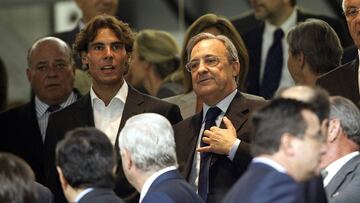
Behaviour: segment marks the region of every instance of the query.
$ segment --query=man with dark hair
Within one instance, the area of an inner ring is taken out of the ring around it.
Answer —
[[[26,74],[34,94],[30,102],[15,108],[5,111],[0,114],[1,131],[0,136],[0,151],[10,152],[22,158],[30,165],[36,176],[36,181],[45,184],[44,154],[47,142],[48,136],[46,136],[46,131],[50,114],[68,106],[77,100],[80,96],[78,92],[73,89],[74,75],[72,52],[69,46],[63,41],[54,37],[45,37],[36,41],[29,50],[27,55],[28,67],[26,70]]]
[[[292,202],[300,203],[305,202],[303,190],[299,183],[307,180],[315,176],[320,160],[321,156],[325,151],[325,147],[324,140],[326,139],[325,135],[321,133],[319,120],[316,115],[311,106],[299,101],[288,99],[276,99],[255,114],[253,118],[253,122],[255,130],[252,139],[251,151],[255,157],[247,170],[227,195],[224,201],[228,203],[241,201],[249,203]]]
[[[126,83],[123,76],[127,69],[133,44],[133,34],[129,26],[125,23],[109,15],[101,15],[93,18],[80,32],[77,36],[74,47],[76,52],[81,56],[83,64],[89,66],[89,73],[92,78],[93,83],[89,93],[77,102],[62,111],[56,113],[50,117],[47,133],[53,139],[49,141],[49,147],[46,155],[47,159],[49,185],[54,191],[56,197],[58,201],[64,200],[56,174],[54,163],[54,151],[57,140],[61,140],[67,131],[79,127],[90,126],[94,126],[105,133],[109,138],[112,144],[117,148],[118,134],[124,125],[127,119],[134,115],[146,112],[151,112],[160,114],[164,116],[173,124],[182,120],[179,108],[177,106],[143,94],[139,92]],[[137,201],[138,195],[135,190],[126,180],[121,167],[119,167],[117,172],[115,192],[126,201]]]
[[[58,143],[56,149],[56,160],[57,170],[59,174],[61,185],[68,202],[88,203],[93,202],[108,202],[117,203],[124,202],[118,198],[112,190],[115,181],[114,174],[116,163],[115,156],[112,144],[105,134],[95,128],[78,128],[68,132],[63,140]]]
[[[288,51],[289,55],[287,61],[289,71],[296,84],[301,85],[315,86],[318,77],[334,69],[340,65],[343,51],[338,37],[335,31],[325,21],[314,19],[309,19],[297,25],[290,30],[287,35],[287,40],[289,47]],[[317,43],[321,41],[323,43]]]
[[[360,157],[359,153],[360,139],[360,111],[351,101],[345,98],[336,96],[330,98],[330,117],[327,141],[328,148],[326,153],[322,158],[320,168],[322,168],[322,173],[324,177],[324,184],[329,203],[356,203],[360,202],[359,188],[360,186]]]
[[[244,95],[237,90],[236,78],[241,70],[237,51],[233,43],[225,35],[219,35],[215,36],[208,33],[201,33],[190,39],[186,49],[188,58],[187,69],[191,74],[193,88],[197,96],[201,98],[204,102],[203,107],[201,112],[185,120],[174,126],[176,145],[180,171],[184,174],[185,178],[196,188],[199,194],[205,202],[221,202],[225,194],[242,174],[246,169],[252,158],[249,151],[249,142],[250,126],[247,121],[250,114],[256,109],[265,104],[264,100],[255,97],[251,95]],[[230,119],[235,128],[228,129]],[[232,133],[223,134],[218,132],[224,130]],[[222,127],[219,131],[211,129],[219,129],[214,126]]]
[[[304,21],[309,18],[315,18],[323,20],[329,23],[339,36],[341,36],[347,33],[344,25],[338,20],[323,16],[306,13],[296,7],[296,1],[270,0],[250,0],[256,19],[261,21],[257,26],[242,35],[247,48],[249,51],[250,67],[247,79],[247,92],[253,94],[262,96],[267,99],[272,98],[278,89],[284,87],[292,86],[294,83],[288,70],[286,62],[288,55],[288,45],[284,37],[288,30],[299,22]],[[343,47],[348,46],[347,40],[342,40]],[[340,39],[348,38],[346,34],[346,38],[340,37]]]

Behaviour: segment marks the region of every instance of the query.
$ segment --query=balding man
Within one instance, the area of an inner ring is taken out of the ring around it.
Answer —
[[[44,144],[46,139],[45,134],[49,116],[54,111],[64,108],[77,100],[79,94],[73,90],[74,76],[73,62],[71,50],[65,42],[57,38],[51,37],[45,37],[36,41],[28,51],[28,67],[26,71],[28,79],[34,93],[34,96],[29,103],[7,111],[0,114],[1,131],[0,140],[0,151],[4,151],[13,153],[24,159],[31,167],[35,173],[36,179],[39,183],[44,183],[44,162],[43,158],[44,150]]]

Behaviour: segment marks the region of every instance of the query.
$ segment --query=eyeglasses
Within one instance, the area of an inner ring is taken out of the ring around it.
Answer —
[[[348,18],[352,18],[357,16],[360,10],[360,8],[354,7],[349,7],[351,8],[346,8],[345,12],[344,10],[344,15]]]
[[[204,64],[209,67],[214,67],[216,66],[220,63],[220,59],[224,57],[220,57],[213,55],[208,55],[202,58]],[[200,59],[194,59],[187,63],[185,66],[187,70],[187,71],[192,72],[196,71],[199,68],[200,64]]]

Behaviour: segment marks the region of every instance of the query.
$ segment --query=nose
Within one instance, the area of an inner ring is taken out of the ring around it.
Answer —
[[[47,71],[47,77],[56,77],[58,73],[58,71],[57,67],[54,66],[50,66]]]
[[[106,46],[105,50],[103,51],[105,51],[104,56],[105,54],[105,59],[113,59],[113,54],[112,50],[110,46]]]
[[[205,63],[204,64],[204,60],[200,60],[198,69],[196,70],[200,73],[203,73],[208,71],[208,69]]]

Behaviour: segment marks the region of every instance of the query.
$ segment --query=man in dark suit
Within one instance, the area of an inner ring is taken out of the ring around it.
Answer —
[[[177,169],[177,160],[175,148],[174,134],[173,129],[169,121],[164,117],[158,114],[150,113],[145,113],[134,116],[128,120],[120,133],[119,142],[120,153],[122,158],[122,166],[128,180],[140,193],[140,203],[153,203],[151,202],[166,203],[170,202],[177,203],[202,203],[201,198],[196,194],[194,190],[185,180],[180,174]]]
[[[327,141],[328,149],[322,160],[320,167],[323,171],[324,179],[324,184],[329,203],[338,203],[342,202],[351,203],[360,202],[360,198],[358,189],[360,185],[360,181],[359,177],[360,173],[360,157],[359,153],[360,139],[360,111],[351,101],[343,97],[337,96],[330,97],[330,117]]]
[[[299,182],[307,180],[315,176],[321,156],[326,150],[324,141],[326,136],[321,133],[320,123],[316,114],[311,106],[299,101],[288,99],[276,99],[267,106],[255,114],[253,118],[253,122],[255,130],[251,146],[251,150],[255,157],[247,170],[226,196],[224,202],[230,203],[237,202],[240,198],[242,202],[251,203],[262,203],[281,202],[285,203],[294,202],[298,203],[305,202],[303,191]]]
[[[317,84],[327,90],[328,90],[331,95],[337,95],[342,96],[349,99],[360,109],[359,76],[359,60],[357,51],[355,51],[357,53],[355,59],[343,65],[324,75],[317,80]],[[343,0],[343,8],[347,23],[352,39],[356,46],[356,50],[360,48],[360,42],[359,33],[357,27],[359,15],[358,14],[358,10],[353,10],[358,7],[359,1]]]
[[[202,33],[193,37],[188,43],[187,50],[189,58],[186,67],[189,72],[191,72],[193,88],[197,96],[201,98],[204,102],[203,108],[201,112],[185,120],[174,126],[176,146],[180,170],[186,178],[196,189],[205,202],[220,202],[225,194],[246,169],[252,157],[249,153],[249,141],[250,127],[247,121],[250,114],[255,109],[264,104],[264,100],[251,95],[245,96],[237,90],[236,78],[239,74],[241,68],[238,59],[238,53],[230,40],[226,37],[221,35],[217,36],[206,33]],[[214,127],[209,130],[203,130],[215,125],[225,129],[216,128]],[[230,127],[232,122],[235,128]],[[215,115],[209,116],[216,111]]]
[[[265,97],[266,98],[271,98],[276,91],[282,87],[292,86],[294,83],[287,68],[288,46],[283,36],[287,33],[288,30],[299,22],[304,21],[309,18],[317,18],[325,21],[335,30],[341,40],[343,48],[349,45],[342,35],[347,32],[345,26],[338,20],[324,16],[309,14],[297,9],[296,4],[296,0],[283,1],[279,0],[274,0],[270,1],[264,0],[252,0],[251,4],[254,10],[255,17],[262,21],[257,26],[242,35],[247,48],[249,51],[250,67],[247,80],[247,92]],[[271,52],[272,48],[279,43],[281,42],[282,52]],[[284,33],[282,35],[276,33]]]
[[[140,93],[126,83],[123,76],[128,66],[133,43],[133,34],[129,26],[125,23],[109,15],[101,15],[92,19],[78,35],[76,40],[75,49],[82,59],[83,63],[88,66],[93,82],[90,92],[73,105],[53,115],[50,119],[47,133],[54,140],[49,140],[49,147],[47,153],[47,166],[53,169],[48,172],[49,184],[53,189],[58,191],[53,193],[57,199],[63,197],[57,179],[53,177],[57,173],[54,169],[54,149],[57,141],[62,139],[66,131],[82,126],[94,126],[104,132],[110,139],[113,145],[117,147],[118,133],[124,125],[127,119],[136,114],[147,112],[154,112],[166,116],[173,125],[182,120],[179,108],[177,106]],[[122,170],[119,166],[117,173],[117,178],[115,192],[126,201],[137,201],[137,193],[127,182]]]
[[[79,94],[73,90],[74,74],[72,55],[71,49],[65,42],[57,38],[51,37],[45,37],[35,42],[29,50],[28,55],[28,61],[27,76],[33,91],[34,95],[30,102],[21,106],[11,109],[0,114],[0,121],[2,131],[0,137],[1,141],[0,146],[0,151],[10,152],[24,159],[31,167],[35,174],[37,181],[43,184],[45,183],[44,154],[45,149],[44,144],[47,138],[45,135],[49,117],[52,112],[66,107],[77,100]]]
[[[93,202],[124,203],[121,199],[117,197],[112,190],[115,181],[114,176],[114,170],[116,166],[116,161],[113,147],[108,137],[102,132],[94,128],[78,128],[67,133],[64,139],[57,144],[56,151],[56,160],[57,170],[59,174],[61,185],[68,202],[89,203]]]

